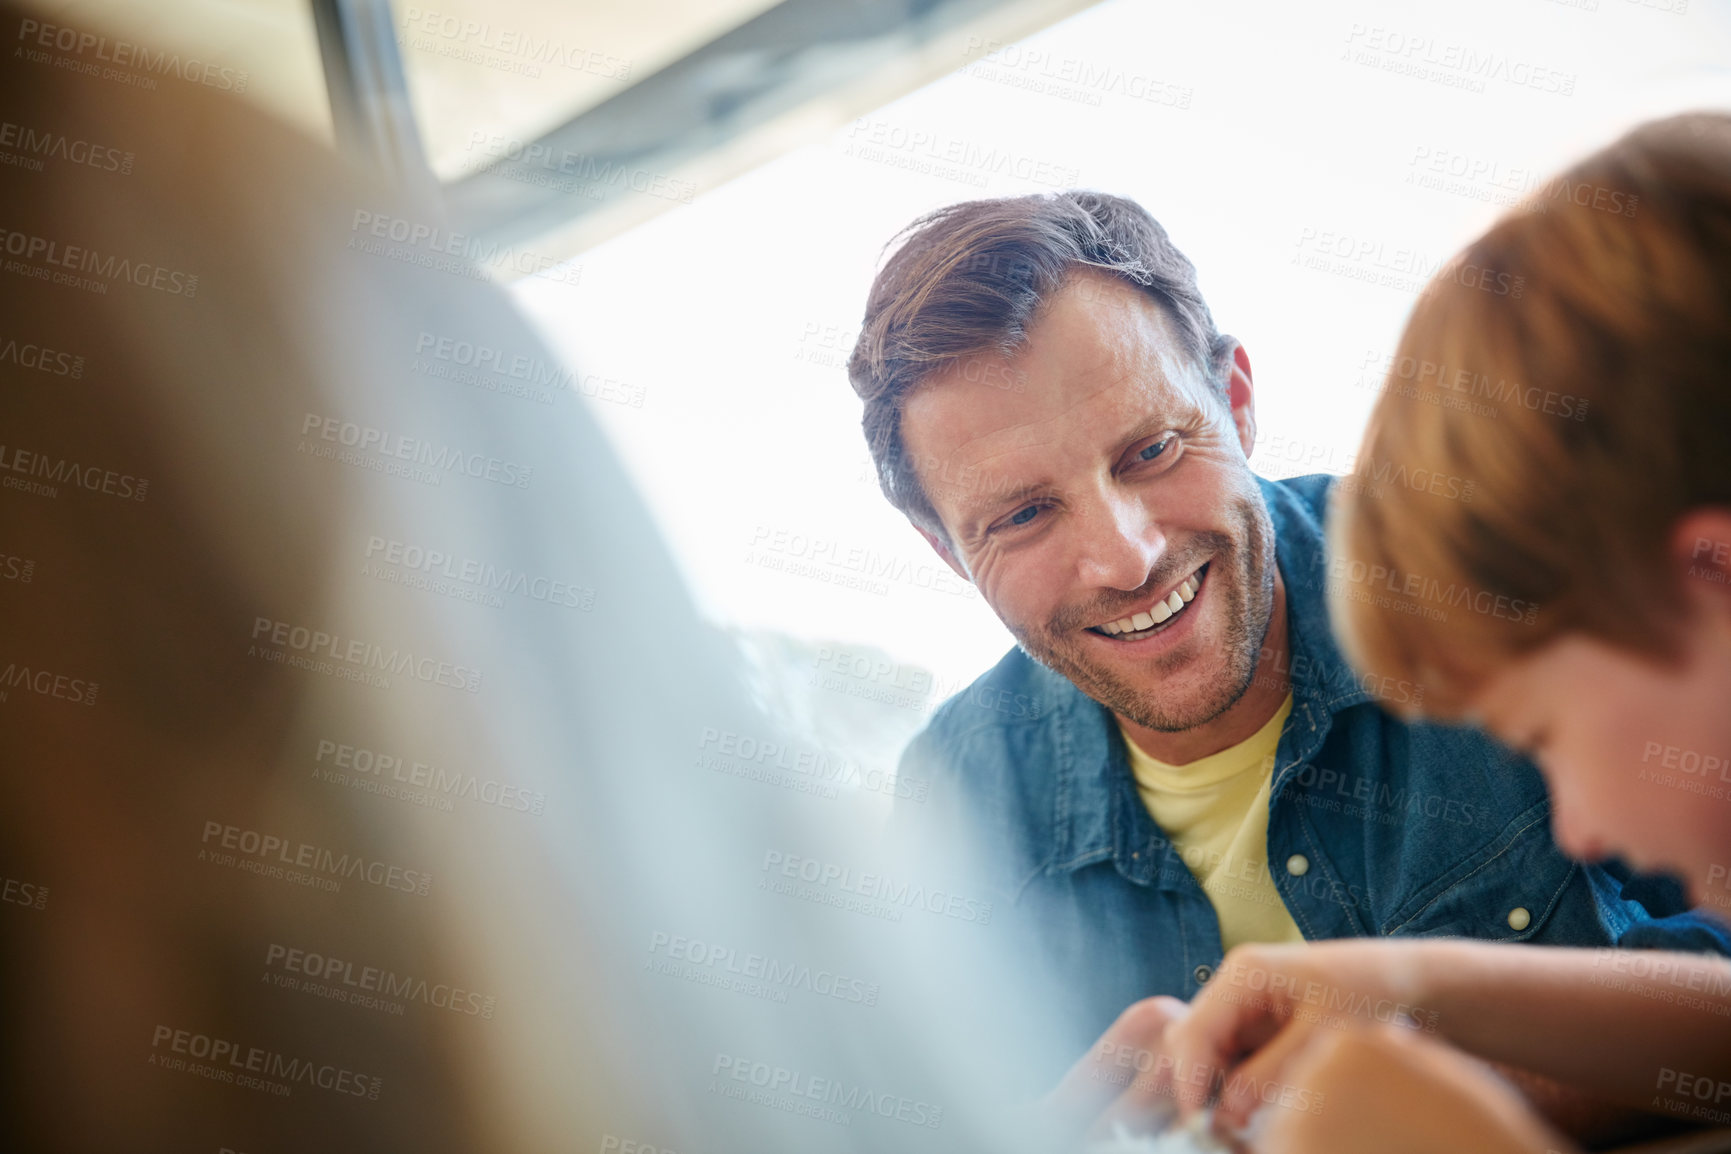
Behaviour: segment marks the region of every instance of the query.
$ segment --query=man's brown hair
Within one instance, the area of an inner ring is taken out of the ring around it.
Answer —
[[[1496,667],[1571,631],[1660,657],[1672,650],[1685,598],[1669,567],[1671,531],[1686,511],[1731,500],[1731,116],[1691,113],[1642,126],[1534,193],[1436,276],[1410,318],[1366,433],[1355,474],[1338,487],[1331,516],[1331,601],[1348,654],[1363,669],[1424,684],[1426,713],[1459,717]]]
[[[1022,347],[1038,310],[1078,267],[1102,270],[1138,287],[1161,305],[1184,353],[1223,394],[1232,340],[1219,333],[1197,285],[1195,269],[1146,210],[1128,199],[1087,191],[963,202],[928,214],[897,235],[903,241],[876,277],[869,295],[862,329],[847,366],[851,383],[864,402],[863,428],[886,498],[918,525],[946,540],[947,536],[905,448],[900,421],[906,400],[920,384],[979,355],[1011,356]]]

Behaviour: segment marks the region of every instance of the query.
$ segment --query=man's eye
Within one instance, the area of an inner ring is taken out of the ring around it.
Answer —
[[[1139,458],[1145,461],[1154,459],[1164,453],[1170,445],[1171,438],[1165,438],[1144,448],[1139,454]]]
[[[1010,523],[1016,525],[1026,524],[1036,516],[1039,510],[1038,506],[1031,505],[1020,510],[1010,518]]]

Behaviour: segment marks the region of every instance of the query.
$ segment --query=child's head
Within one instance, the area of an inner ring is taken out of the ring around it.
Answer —
[[[1551,787],[1556,837],[1576,857],[1618,853],[1637,865],[1680,872],[1699,899],[1731,910],[1731,491],[1731,117],[1699,113],[1648,124],[1545,185],[1438,274],[1415,310],[1392,361],[1352,477],[1341,482],[1331,520],[1331,602],[1348,654],[1363,668],[1424,685],[1423,710],[1436,716],[1473,718],[1537,757]]]

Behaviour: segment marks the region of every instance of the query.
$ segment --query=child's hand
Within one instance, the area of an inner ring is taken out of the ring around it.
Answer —
[[[1313,1026],[1337,1030],[1360,1025],[1408,1023],[1425,1032],[1436,1032],[1438,1015],[1421,1004],[1421,975],[1427,943],[1358,939],[1288,945],[1242,945],[1229,952],[1216,973],[1180,1021],[1174,1021],[1162,1042],[1175,1070],[1226,1072],[1254,1062],[1264,1047],[1294,1045],[1301,1032],[1287,1033],[1289,1027]],[[1227,1084],[1217,1115],[1224,1124],[1240,1126],[1259,1103]],[[1213,1086],[1194,1078],[1175,1087],[1180,1110],[1187,1114],[1203,1106]],[[1276,1053],[1260,1062],[1265,1068],[1279,1059]]]
[[[1274,1081],[1305,1093],[1312,1108],[1300,1111],[1269,1104],[1255,1115],[1248,1136],[1258,1154],[1378,1154],[1473,1151],[1477,1154],[1556,1154],[1573,1148],[1546,1127],[1518,1094],[1480,1062],[1408,1028],[1378,1025],[1337,1028],[1293,1023],[1227,1080],[1247,1085]]]

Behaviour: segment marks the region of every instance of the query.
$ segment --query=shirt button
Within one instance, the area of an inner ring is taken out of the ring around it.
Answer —
[[[1213,975],[1213,969],[1205,964],[1197,966],[1193,973],[1195,981],[1199,984],[1205,984],[1210,980]]]
[[[1507,923],[1510,928],[1518,932],[1526,929],[1531,924],[1531,914],[1525,907],[1517,907],[1510,911],[1507,917]]]
[[[1303,854],[1294,854],[1287,859],[1286,868],[1289,875],[1297,877],[1304,876],[1308,871],[1310,862]]]

